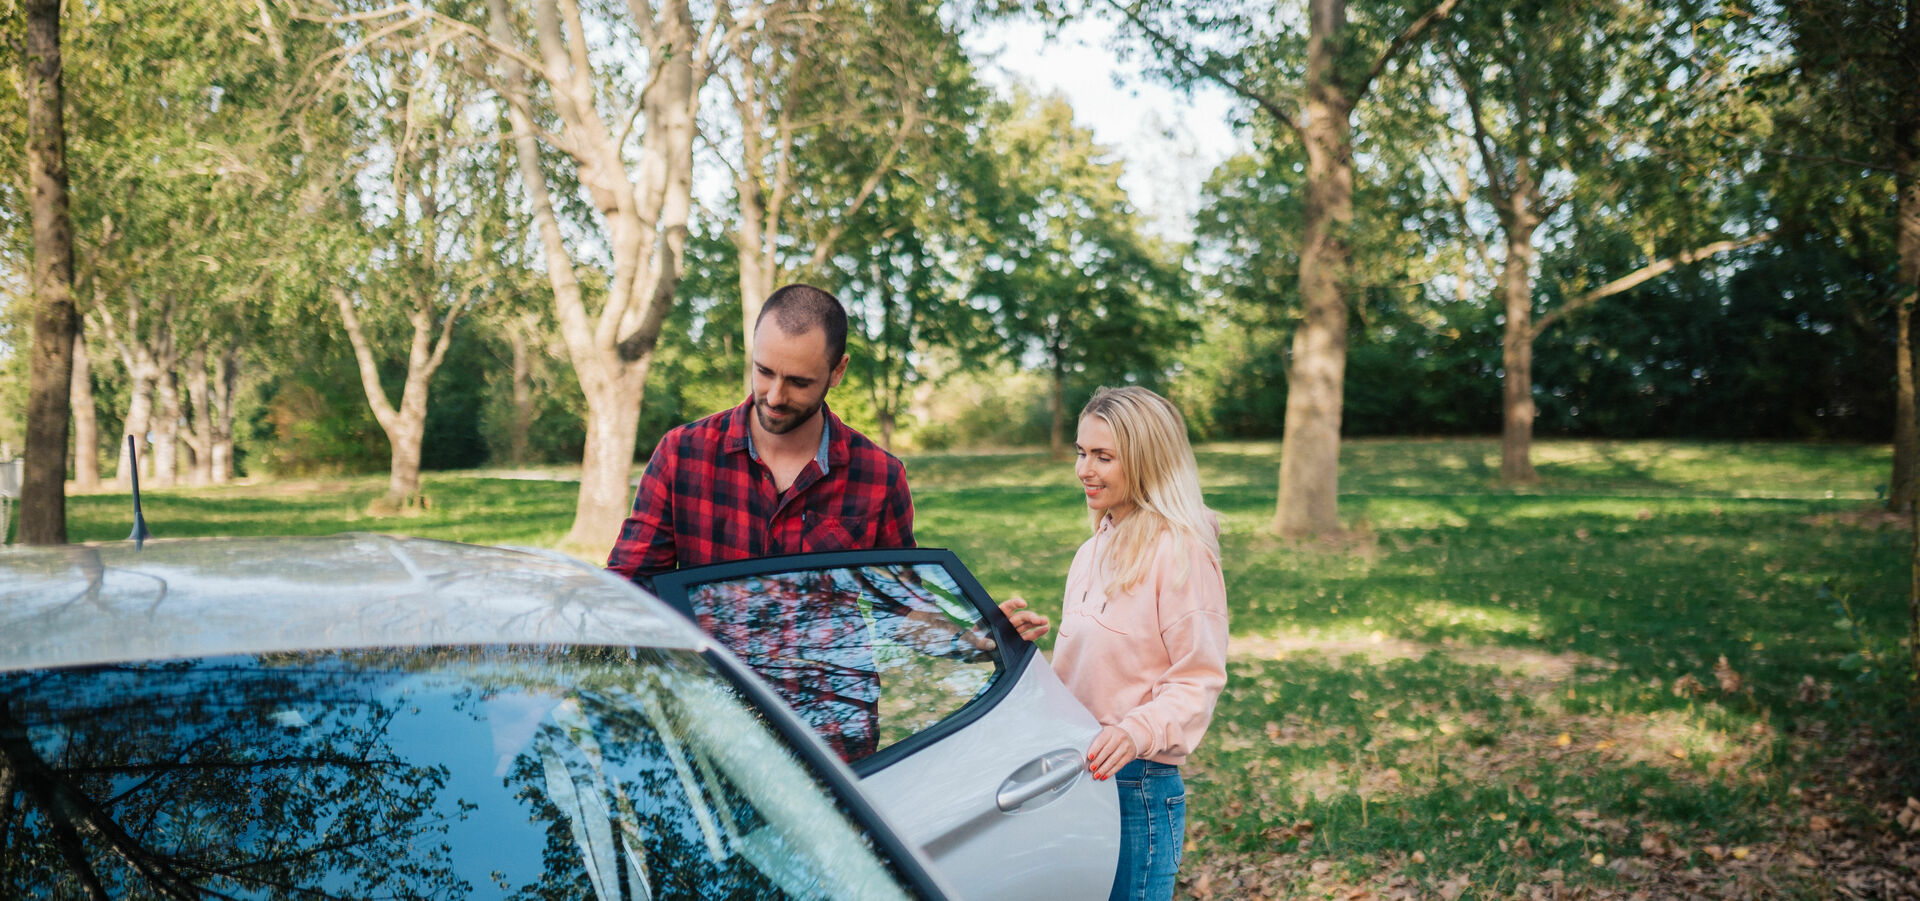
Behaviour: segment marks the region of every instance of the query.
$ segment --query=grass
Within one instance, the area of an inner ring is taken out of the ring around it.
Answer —
[[[1345,444],[1341,507],[1351,530],[1339,539],[1298,545],[1269,536],[1279,449],[1275,443],[1213,444],[1200,450],[1209,503],[1221,512],[1234,638],[1229,682],[1205,745],[1188,763],[1190,843],[1182,897],[1688,897],[1896,897],[1915,892],[1915,835],[1893,820],[1913,786],[1913,685],[1899,681],[1910,533],[1870,513],[1889,462],[1886,447],[1655,442],[1541,442],[1536,451],[1541,482],[1521,490],[1497,486],[1498,446],[1490,440],[1362,440]],[[415,517],[371,518],[362,513],[385,486],[382,477],[148,493],[149,525],[161,536],[389,531],[476,542],[551,545],[566,532],[574,503],[572,483],[438,474],[426,478],[431,507]],[[996,597],[1017,593],[1057,618],[1061,581],[1087,524],[1067,465],[1037,453],[911,456],[920,543],[956,548]],[[121,539],[129,529],[122,496],[74,498],[75,540]]]

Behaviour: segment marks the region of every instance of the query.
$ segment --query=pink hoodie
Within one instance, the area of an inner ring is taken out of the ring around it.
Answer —
[[[1109,593],[1105,576],[1094,563],[1113,538],[1112,520],[1103,519],[1097,532],[1078,551],[1068,574],[1064,609],[1051,665],[1064,683],[1102,725],[1117,725],[1131,737],[1143,758],[1178,766],[1195,748],[1208,727],[1218,696],[1224,685],[1228,627],[1224,582],[1217,558],[1201,544],[1164,532],[1158,541],[1151,571],[1133,591]]]

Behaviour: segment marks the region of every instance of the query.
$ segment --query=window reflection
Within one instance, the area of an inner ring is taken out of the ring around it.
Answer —
[[[689,588],[688,602],[699,624],[762,676],[843,759],[854,762],[915,734],[958,711],[988,687],[1003,667],[990,632],[945,568],[935,563],[800,570],[700,583]]]
[[[620,648],[494,647],[287,654],[0,674],[0,895],[10,897],[462,898],[799,898],[900,897],[900,890],[866,836],[742,699],[693,654]]]

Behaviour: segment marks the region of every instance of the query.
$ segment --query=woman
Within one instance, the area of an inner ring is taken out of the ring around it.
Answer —
[[[1171,899],[1184,841],[1184,788],[1178,768],[1204,735],[1224,681],[1228,622],[1215,516],[1203,503],[1195,460],[1181,415],[1167,400],[1141,387],[1098,391],[1080,414],[1074,470],[1083,488],[1094,534],[1077,552],[1068,576],[1064,608],[1052,664],[1061,679],[1103,726],[1088,748],[1088,766],[1097,780],[1117,777],[1122,815],[1122,847],[1111,899]],[[1018,621],[1024,635],[1044,631],[1044,621],[1029,612]]]

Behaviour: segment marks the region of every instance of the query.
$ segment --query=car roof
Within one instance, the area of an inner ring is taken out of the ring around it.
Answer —
[[[0,550],[0,670],[282,651],[367,647],[472,644],[611,644],[701,650],[711,643],[693,625],[628,581],[585,563],[548,552],[369,534],[347,534],[316,538],[244,538],[149,540],[139,549],[132,542]]]

